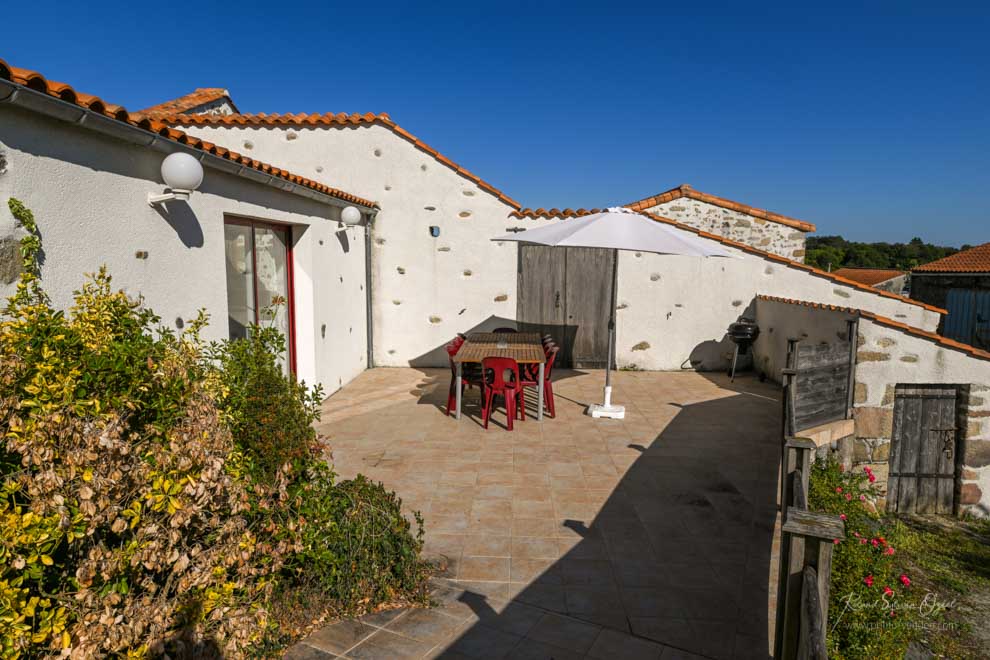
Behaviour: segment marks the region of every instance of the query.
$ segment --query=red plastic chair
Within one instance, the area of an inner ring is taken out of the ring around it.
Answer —
[[[554,398],[551,377],[554,364],[560,349],[556,346],[551,346],[547,352],[547,359],[544,371],[544,401],[537,404],[545,406],[550,418],[555,418],[555,411]],[[528,387],[534,387],[538,388],[539,384],[538,375],[538,368],[534,366],[533,370],[525,373],[521,385],[523,388]]]
[[[451,374],[446,410],[446,414],[449,418],[452,409],[456,404],[456,363],[452,360],[463,344],[463,340],[459,341],[456,338],[444,347],[447,352]],[[482,380],[478,371],[467,368],[470,365],[462,365],[462,393],[465,387],[469,388],[476,385],[480,388],[482,387]]]
[[[489,357],[482,360],[483,393],[483,404],[482,415],[484,428],[488,429],[488,424],[494,405],[495,396],[502,396],[505,402],[507,425],[509,431],[513,431],[513,420],[517,411],[522,409],[522,389],[519,366],[515,359],[508,358]],[[511,380],[506,380],[505,375],[507,371],[512,375]]]

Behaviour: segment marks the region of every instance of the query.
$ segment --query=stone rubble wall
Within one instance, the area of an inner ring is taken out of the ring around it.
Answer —
[[[885,492],[887,482],[896,384],[951,384],[960,386],[960,409],[958,425],[961,430],[960,450],[963,454],[959,496],[960,512],[990,517],[990,361],[972,357],[960,351],[946,348],[924,338],[914,336],[861,318],[859,334],[854,401],[855,436],[843,453],[848,466],[858,470],[869,465]]]
[[[660,204],[646,211],[682,222],[696,228],[747,244],[755,248],[776,254],[803,263],[805,256],[805,245],[806,233],[793,227],[724,208],[702,201],[684,197]]]

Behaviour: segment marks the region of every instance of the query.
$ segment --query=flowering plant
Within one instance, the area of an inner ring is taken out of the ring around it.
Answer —
[[[881,496],[872,470],[868,467],[861,471],[846,471],[833,459],[814,464],[810,480],[809,508],[839,516],[845,523],[846,539],[834,541],[833,552],[828,632],[829,658],[848,658],[902,657],[908,643],[911,620],[919,616],[918,599],[912,590],[910,578],[900,564],[896,549],[903,532],[897,523],[884,520],[870,504]]]

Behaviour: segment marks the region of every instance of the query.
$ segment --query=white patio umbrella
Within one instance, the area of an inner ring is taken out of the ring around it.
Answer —
[[[704,239],[688,231],[652,219],[642,214],[620,207],[613,207],[602,212],[558,222],[542,227],[496,237],[492,241],[511,241],[555,247],[581,247],[620,250],[701,257],[730,257],[734,256],[715,242]],[[593,417],[624,418],[624,406],[612,405],[610,375],[613,361],[616,300],[616,273],[618,258],[617,252],[614,257],[609,325],[608,354],[603,404],[592,404],[586,412]]]

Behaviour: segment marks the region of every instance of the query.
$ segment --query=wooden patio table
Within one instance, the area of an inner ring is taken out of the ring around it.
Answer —
[[[501,357],[514,359],[519,364],[538,364],[538,405],[537,420],[542,422],[544,403],[544,382],[545,354],[540,334],[527,332],[511,333],[475,332],[470,334],[453,359],[456,365],[456,406],[455,419],[461,419],[462,389],[462,364],[467,363],[481,363],[485,357]],[[504,348],[498,345],[504,343]]]

